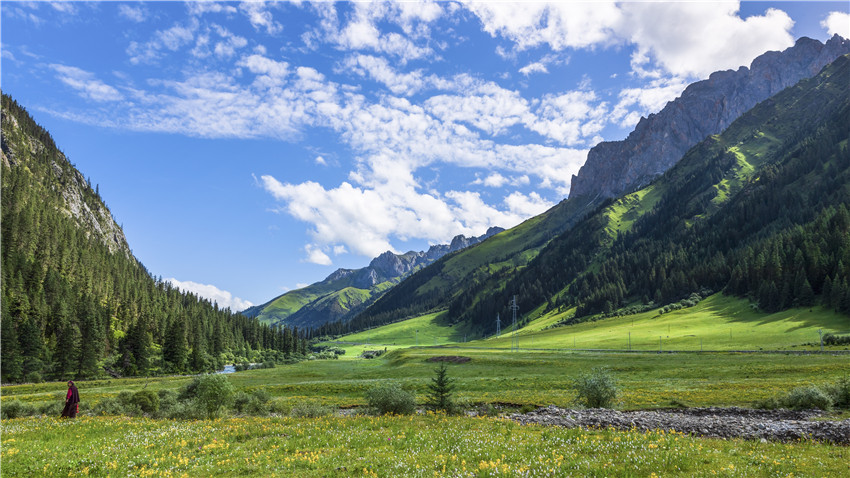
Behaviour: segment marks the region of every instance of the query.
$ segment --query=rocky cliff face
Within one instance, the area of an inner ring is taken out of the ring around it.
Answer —
[[[825,66],[840,56],[850,52],[850,41],[836,35],[824,44],[805,37],[798,40],[795,45],[781,52],[768,52],[756,58],[748,68],[743,66],[736,71],[731,70],[715,72],[708,79],[688,85],[680,97],[668,103],[660,112],[641,119],[635,129],[625,140],[600,143],[589,151],[587,161],[572,179],[570,197],[613,197],[647,184],[675,164],[687,150],[710,135],[720,133],[741,115],[762,101],[806,78],[814,76]]]
[[[34,172],[37,168],[29,163],[36,158],[49,156],[51,148],[47,148],[40,138],[28,133],[12,112],[4,108],[2,112],[2,146],[0,150],[0,159],[5,166],[11,168],[24,168],[34,175],[33,179],[62,196],[57,206],[62,213],[74,219],[87,236],[92,237],[106,245],[112,253],[120,252],[129,258],[133,257],[125,236],[120,226],[116,223],[109,210],[84,177],[60,151],[50,159],[50,167],[48,173],[36,176]]]

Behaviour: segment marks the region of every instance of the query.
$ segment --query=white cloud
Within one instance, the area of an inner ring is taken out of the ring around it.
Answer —
[[[273,35],[281,32],[283,28],[281,24],[273,19],[272,13],[268,10],[266,2],[250,1],[240,3],[239,9],[248,19],[256,31],[265,30],[268,34]]]
[[[327,265],[332,265],[332,261],[328,255],[322,251],[320,247],[313,244],[309,244],[305,246],[305,251],[307,255],[305,261],[311,263],[328,266]]]
[[[411,95],[422,89],[425,85],[425,80],[421,71],[416,71],[409,73],[397,73],[389,64],[385,58],[359,54],[359,55],[350,56],[344,61],[343,65],[346,71],[357,74],[361,76],[367,76],[380,83],[384,84],[389,90],[395,94]]]
[[[312,4],[313,8],[323,17],[318,28],[304,34],[303,39],[308,46],[314,47],[319,43],[329,43],[342,50],[368,50],[393,56],[404,62],[434,56],[434,50],[427,44],[430,36],[429,24],[441,16],[442,8],[438,2],[374,2],[352,3],[353,9],[345,24],[341,24],[336,7],[332,4]],[[382,20],[399,26],[404,34],[392,31],[383,31],[376,26]]]
[[[675,76],[704,77],[713,71],[747,65],[763,51],[786,48],[794,43],[789,31],[794,23],[784,11],[769,8],[763,16],[739,17],[739,2],[571,2],[531,4],[525,3],[470,2],[464,5],[480,18],[485,32],[511,40],[517,49],[524,50],[545,44],[554,50],[606,47],[627,43],[636,45],[632,68],[635,72],[644,76],[655,77],[669,73]]]
[[[830,36],[837,34],[846,39],[850,38],[850,13],[837,11],[833,11],[819,24],[827,30]]]
[[[118,11],[119,15],[127,19],[137,23],[144,22],[147,18],[147,11],[143,7],[139,5],[131,6],[127,4],[120,4],[118,7]]]
[[[50,67],[57,72],[59,80],[76,90],[82,97],[99,102],[108,102],[121,100],[123,95],[115,88],[95,78],[94,74],[75,67],[58,64],[51,64]]]
[[[135,41],[130,42],[126,52],[130,57],[130,62],[134,64],[145,63],[153,63],[163,56],[163,50],[176,51],[183,46],[191,43],[194,39],[194,35],[199,26],[197,19],[194,19],[187,25],[176,24],[169,29],[156,31],[150,41],[144,43],[140,43]]]
[[[533,62],[523,67],[518,70],[522,75],[528,76],[534,73],[548,73],[548,70],[545,64],[541,62]]]
[[[752,16],[742,20],[739,16],[739,2],[674,2],[652,3],[623,3],[624,22],[619,29],[621,36],[638,47],[633,58],[633,70],[652,77],[652,63],[675,76],[705,78],[712,72],[747,65],[757,56],[768,50],[783,49],[792,46],[794,42],[790,30],[794,23],[784,11],[769,8],[763,16]]]
[[[557,3],[487,2],[467,2],[466,6],[480,18],[484,31],[494,36],[500,35],[513,41],[520,50],[547,44],[554,50],[562,50],[566,48],[583,48],[601,44],[611,44],[614,39],[613,31],[619,23],[623,12],[612,2],[565,2]]]
[[[220,308],[229,308],[235,312],[243,310],[254,305],[249,301],[233,296],[230,292],[220,289],[213,285],[199,283],[191,281],[180,281],[174,278],[164,279],[185,292],[190,292],[217,303]]]
[[[626,128],[634,127],[640,118],[654,112],[660,111],[667,103],[680,95],[687,85],[687,81],[681,78],[654,80],[644,87],[623,89],[619,94],[619,100],[610,115],[611,121],[617,122],[621,127]]]
[[[324,166],[328,165],[327,164],[327,162],[323,156],[317,156],[314,161],[316,162],[314,163]]]

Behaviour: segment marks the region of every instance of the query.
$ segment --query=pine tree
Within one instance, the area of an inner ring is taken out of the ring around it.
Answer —
[[[443,362],[435,371],[435,375],[431,380],[426,393],[426,407],[433,411],[443,411],[447,413],[453,413],[455,406],[452,399],[453,392],[455,388],[454,381],[448,377],[446,364]]]
[[[168,328],[163,345],[163,359],[170,364],[170,368],[176,372],[184,372],[188,356],[188,350],[186,340],[186,322],[179,317],[175,317]]]
[[[5,299],[2,303],[2,312],[0,312],[0,358],[2,377],[0,381],[7,383],[20,381],[23,377],[22,358],[21,358],[15,322],[11,315],[7,311]]]

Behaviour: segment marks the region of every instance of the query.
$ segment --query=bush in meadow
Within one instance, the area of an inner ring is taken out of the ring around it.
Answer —
[[[390,414],[404,415],[411,414],[415,411],[415,396],[410,392],[403,389],[397,384],[391,382],[391,384],[375,387],[368,390],[365,395],[366,400],[370,408],[379,415]]]
[[[576,395],[576,400],[579,404],[589,408],[610,408],[615,404],[619,391],[616,381],[612,375],[604,368],[597,368],[579,376],[571,382],[571,388]]]
[[[4,400],[0,405],[0,415],[5,419],[11,419],[34,415],[36,413],[36,409],[32,404],[23,402],[16,400]]]
[[[197,383],[195,387],[195,400],[201,410],[205,411],[208,418],[214,418],[218,416],[220,412],[232,403],[234,395],[234,388],[225,375],[221,374],[208,374],[196,377]]]

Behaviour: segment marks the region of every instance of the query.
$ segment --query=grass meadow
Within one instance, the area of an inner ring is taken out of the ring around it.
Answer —
[[[696,438],[663,431],[650,432],[551,428],[519,425],[503,419],[454,417],[429,415],[413,416],[294,418],[231,418],[208,421],[177,421],[116,417],[82,417],[70,422],[52,418],[22,418],[2,422],[2,476],[110,476],[135,477],[244,476],[316,477],[347,476],[474,477],[504,476],[533,477],[572,476],[702,476],[706,477],[793,476],[841,477],[850,472],[850,448],[805,442],[787,444]]]

